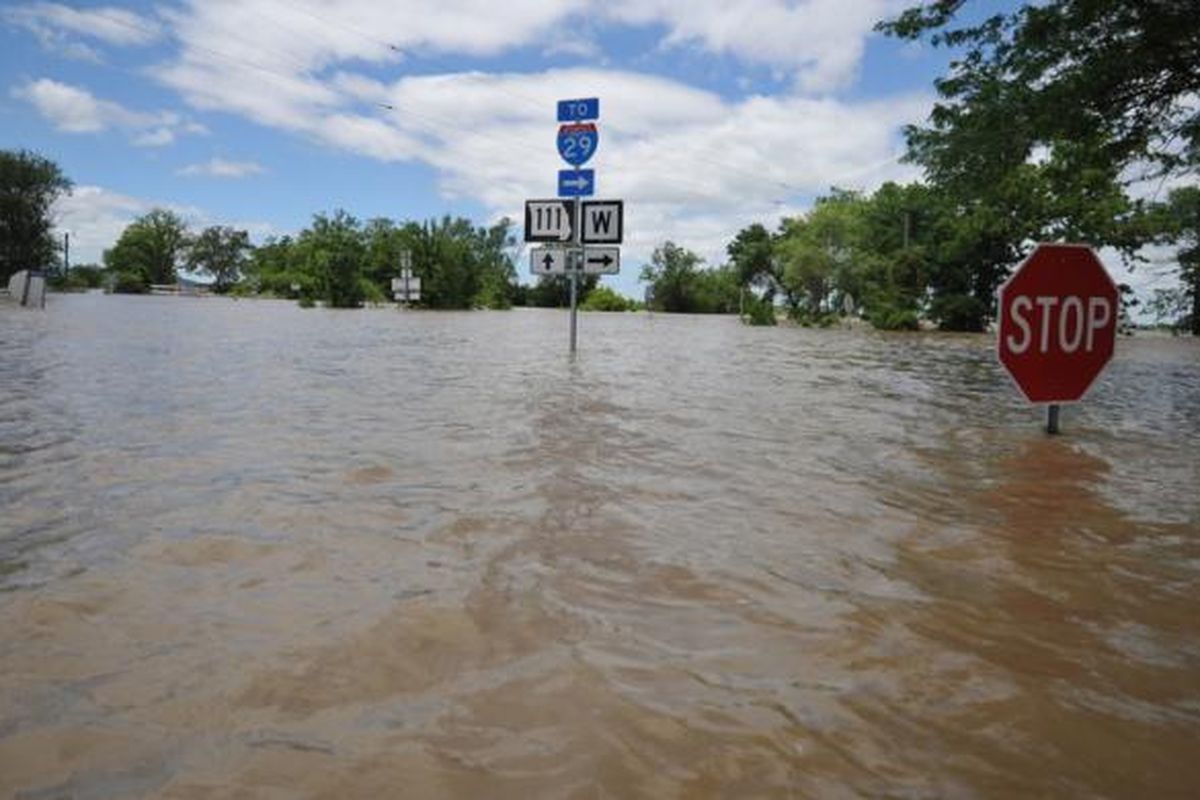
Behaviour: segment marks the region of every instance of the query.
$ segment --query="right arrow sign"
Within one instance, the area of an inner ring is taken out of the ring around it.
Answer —
[[[605,201],[582,201],[582,242],[589,244],[620,244],[623,240],[623,200],[607,200]]]
[[[583,273],[588,274],[618,274],[620,266],[620,248],[615,247],[589,247],[584,250],[584,266]]]

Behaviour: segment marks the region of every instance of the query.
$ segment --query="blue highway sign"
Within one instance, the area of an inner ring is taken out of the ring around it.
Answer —
[[[596,126],[592,123],[563,124],[559,129],[557,140],[558,151],[563,159],[573,166],[578,167],[587,162],[594,153],[598,144],[598,132]]]
[[[585,98],[581,99],[559,100],[557,107],[557,118],[559,122],[575,122],[599,119],[599,98]]]
[[[595,191],[595,184],[594,169],[580,169],[578,170],[560,170],[558,174],[558,196],[563,197],[576,197],[593,196]]]

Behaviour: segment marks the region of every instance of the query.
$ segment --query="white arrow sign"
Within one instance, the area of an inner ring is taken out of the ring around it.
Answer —
[[[588,247],[583,250],[583,273],[588,274],[618,274],[620,269],[620,247]]]
[[[567,274],[567,250],[563,248],[551,247],[535,247],[530,250],[530,259],[531,273],[535,275],[556,275]]]

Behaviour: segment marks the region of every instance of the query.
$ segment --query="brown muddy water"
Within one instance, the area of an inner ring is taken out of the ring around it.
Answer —
[[[1200,794],[1200,341],[1163,338],[1121,340],[1116,360],[1084,405],[1064,411],[1065,436],[1049,439],[993,360],[990,338],[746,328],[729,318],[584,314],[579,359],[568,360],[566,314],[547,311],[433,313],[304,311],[288,303],[90,296],[52,297],[44,313],[0,307],[0,795],[21,798],[219,798],[1194,797]]]

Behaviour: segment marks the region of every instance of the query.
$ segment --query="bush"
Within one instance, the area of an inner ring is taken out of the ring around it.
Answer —
[[[492,310],[506,310],[511,308],[513,304],[511,287],[497,276],[488,274],[483,281],[483,285],[473,299],[471,305],[476,308],[484,308]]]
[[[946,294],[937,296],[931,303],[930,316],[937,321],[940,329],[946,331],[982,332],[985,328],[987,309],[984,303],[974,296],[963,294]]]
[[[896,331],[914,331],[919,330],[919,319],[916,310],[885,305],[872,310],[868,316],[868,320],[874,328],[881,330]]]
[[[827,328],[833,326],[839,319],[836,313],[824,311],[815,313],[803,308],[790,310],[788,316],[795,322],[804,327],[814,327]]]
[[[143,294],[149,292],[149,286],[148,282],[140,272],[123,271],[117,273],[112,290],[113,293],[133,294]]]
[[[102,288],[104,284],[105,272],[101,267],[94,265],[78,265],[65,273],[57,272],[48,277],[48,285],[51,290],[68,292],[77,291],[83,291],[96,288]]]
[[[774,305],[771,301],[757,297],[748,292],[744,300],[742,321],[746,324],[757,326],[772,326],[777,325]]]
[[[387,297],[377,284],[368,278],[362,277],[359,282],[360,284],[360,293],[366,303],[375,304],[381,304],[387,302]]]
[[[613,312],[622,312],[636,310],[637,302],[627,298],[607,286],[598,286],[589,293],[585,301],[580,305],[580,309],[586,311]]]

